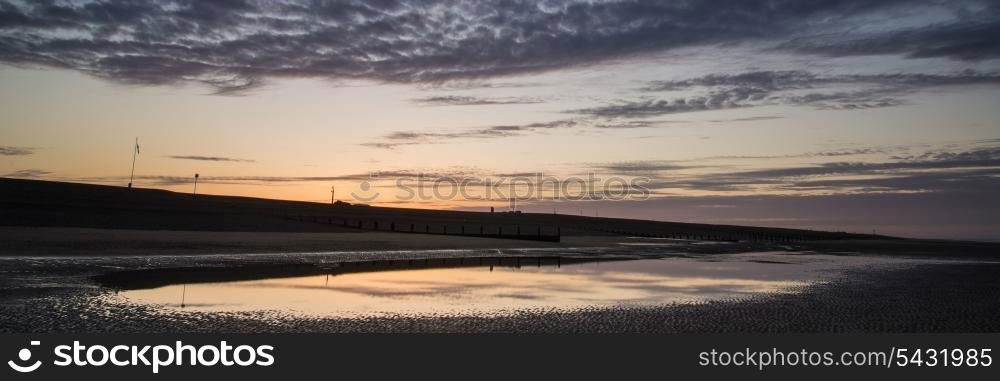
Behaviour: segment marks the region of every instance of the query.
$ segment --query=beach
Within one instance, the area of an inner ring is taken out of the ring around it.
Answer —
[[[706,302],[635,306],[599,306],[569,309],[528,309],[500,315],[422,316],[387,316],[346,318],[306,316],[286,311],[212,312],[173,309],[124,301],[119,294],[122,290],[102,280],[110,274],[137,274],[139,279],[209,269],[215,274],[252,274],[239,276],[254,278],[261,272],[322,273],[345,263],[373,263],[378,266],[379,261],[468,260],[487,258],[523,258],[526,266],[542,259],[591,260],[651,258],[679,258],[710,262],[739,261],[762,252],[794,258],[892,258],[901,257],[899,243],[779,244],[672,242],[643,238],[580,237],[557,243],[446,236],[424,236],[395,233],[255,233],[126,231],[71,228],[2,228],[0,233],[13,249],[3,251],[0,290],[0,330],[7,332],[510,332],[690,333],[723,332],[743,333],[786,332],[996,332],[1000,303],[996,277],[1000,264],[974,251],[959,256],[954,246],[921,244],[925,250],[906,257],[919,261],[857,268],[823,274],[823,279],[790,292],[755,294]],[[752,260],[775,266],[793,266],[784,262]],[[889,251],[889,255],[863,252],[873,250]],[[954,255],[940,255],[950,250]]]
[[[994,332],[1000,329],[996,317],[1000,312],[1000,291],[994,286],[999,264],[937,264],[904,269],[859,271],[843,275],[830,282],[812,285],[796,293],[767,295],[709,303],[668,305],[656,307],[609,307],[563,311],[529,310],[506,316],[396,317],[345,319],[310,318],[273,311],[240,314],[185,312],[112,302],[115,292],[97,287],[70,271],[56,270],[38,279],[46,286],[29,290],[8,288],[0,293],[0,329],[5,332],[115,332],[145,333],[168,332],[236,332],[443,333],[757,333],[795,332],[810,333],[857,332],[880,333],[923,332]]]

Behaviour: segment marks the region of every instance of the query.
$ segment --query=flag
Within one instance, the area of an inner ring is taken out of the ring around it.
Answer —
[[[136,142],[135,149],[137,154],[141,153],[140,152],[140,148],[137,139]]]

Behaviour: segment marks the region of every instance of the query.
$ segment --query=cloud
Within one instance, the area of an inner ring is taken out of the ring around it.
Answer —
[[[830,194],[850,193],[895,192],[980,191],[988,189],[1000,189],[1000,147],[981,147],[960,151],[928,151],[921,154],[902,157],[894,156],[887,161],[859,162],[830,162],[808,165],[777,167],[745,171],[721,171],[702,173],[696,175],[671,173],[663,171],[686,169],[683,163],[656,161],[630,163],[620,168],[610,165],[592,166],[598,170],[610,170],[635,176],[645,176],[654,180],[649,184],[650,189],[666,190],[671,189],[706,192],[751,192],[763,194],[810,194],[818,192]],[[882,153],[886,149],[864,149],[811,153],[792,156],[799,157],[831,157]]]
[[[722,119],[718,119],[708,120],[708,122],[715,123],[724,123],[743,122],[762,121],[782,119],[785,118],[781,116],[769,115],[764,116],[757,116],[740,118]]]
[[[599,118],[576,118],[512,125],[501,125],[451,130],[405,131],[397,131],[384,135],[380,141],[361,143],[360,145],[372,148],[387,149],[393,149],[403,146],[425,144],[439,144],[445,141],[463,139],[494,139],[511,137],[557,129],[568,129],[572,128],[606,130],[648,128],[658,127],[662,125],[685,122],[671,121],[656,121],[634,120],[624,121],[612,120]]]
[[[27,147],[1,146],[0,147],[0,156],[25,156],[34,154],[35,148]]]
[[[927,26],[877,34],[839,36],[833,39],[827,36],[800,38],[780,44],[776,49],[834,57],[847,56],[894,54],[915,58],[943,57],[968,61],[976,61],[1000,58],[1000,22],[996,4],[983,15],[959,22]]]
[[[373,148],[390,149],[405,145],[426,144],[434,144],[445,140],[462,139],[486,139],[518,136],[525,132],[572,127],[580,125],[582,121],[571,119],[558,120],[517,125],[500,125],[478,128],[441,131],[395,131],[382,137],[382,141],[361,143],[361,145]]]
[[[896,94],[901,94],[906,90],[900,89],[874,89],[857,91],[825,93],[812,93],[804,95],[792,95],[775,98],[779,103],[795,105],[810,105],[822,110],[851,110],[894,107],[907,104],[905,100],[898,98]]]
[[[862,74],[839,74],[823,75],[801,70],[790,70],[788,71],[756,71],[733,74],[714,74],[683,80],[653,81],[640,89],[648,92],[684,90],[695,88],[722,88],[736,94],[745,94],[745,98],[750,98],[754,95],[763,93],[767,94],[778,91],[814,88],[820,86],[851,84],[858,85],[879,85],[891,87],[920,88],[939,86],[973,85],[978,84],[1000,84],[1000,73],[986,73],[969,70],[948,74],[908,73]]]
[[[515,97],[497,98],[482,98],[467,96],[436,96],[413,99],[412,101],[419,104],[429,106],[466,106],[491,105],[533,104],[542,103],[541,100],[534,98],[519,98]]]
[[[182,160],[208,161],[223,162],[255,162],[254,160],[234,158],[222,157],[209,156],[187,155],[170,155],[172,156],[167,156],[168,158]]]
[[[511,172],[507,173],[495,173],[491,175],[495,177],[506,178],[516,178],[514,177],[521,178],[542,177],[549,176],[542,172]]]
[[[635,161],[631,162],[618,162],[592,165],[592,169],[616,173],[632,173],[641,172],[645,173],[677,170],[684,169],[697,168],[698,166],[685,165],[670,161]]]
[[[361,173],[341,175],[319,176],[240,176],[218,175],[202,175],[198,178],[200,183],[228,184],[271,184],[321,182],[350,181],[355,182],[377,180],[393,180],[401,178],[427,178],[460,177],[470,175],[468,171],[456,170],[430,171],[391,170],[366,173]],[[145,181],[154,185],[170,185],[187,184],[193,182],[193,177],[189,176],[157,175],[136,175],[135,179]],[[94,182],[114,182],[128,180],[128,176],[77,178],[71,180]]]
[[[776,105],[807,106],[823,110],[851,110],[894,107],[907,104],[905,96],[932,87],[1000,84],[1000,74],[963,71],[950,74],[907,73],[822,75],[805,71],[755,71],[735,74],[714,74],[682,80],[652,81],[639,90],[645,93],[672,91],[706,91],[707,95],[697,95],[667,99],[644,98],[637,100],[620,100],[606,105],[562,111],[580,117],[561,120],[520,125],[506,125],[445,131],[397,131],[384,136],[380,141],[361,143],[362,146],[383,149],[392,149],[408,145],[440,143],[447,140],[477,138],[505,138],[553,128],[584,128],[603,130],[651,128],[684,121],[655,120],[651,118],[675,114]],[[469,97],[447,96],[420,99],[424,103],[457,105],[498,104],[502,101]],[[726,119],[709,119],[709,123],[724,123],[775,120],[783,117],[772,115]],[[844,86],[854,87],[849,90],[841,90]]]
[[[699,87],[728,87],[742,90],[748,94],[768,93],[773,91],[799,88],[816,83],[819,77],[815,74],[805,71],[755,71],[735,74],[713,74],[682,80],[652,81],[640,89],[651,92],[660,91],[669,91],[684,90]]]
[[[736,74],[713,74],[684,80],[654,81],[639,89],[644,92],[689,91],[706,91],[708,95],[698,95],[668,99],[658,99],[620,100],[612,104],[566,111],[567,113],[609,118],[646,118],[683,113],[776,105],[809,106],[819,109],[834,110],[848,110],[893,107],[907,104],[903,97],[928,88],[949,86],[1000,85],[1000,73],[984,73],[972,71],[965,71],[949,74],[899,73],[863,75],[859,74],[821,75],[804,71],[756,71]],[[728,121],[739,121],[773,119],[778,117],[757,117]],[[854,88],[849,90],[835,90],[846,86]],[[711,122],[724,122],[719,119]]]
[[[490,139],[511,137],[558,128],[569,128],[607,130],[621,130],[662,127],[668,125],[690,123],[685,121],[655,120],[619,120],[615,118],[627,114],[627,112],[606,112],[582,118],[568,119],[519,125],[501,125],[482,128],[472,128],[447,131],[396,131],[383,136],[381,141],[360,143],[361,146],[382,149],[393,149],[403,146],[427,144],[438,144],[448,140],[465,139]],[[762,116],[724,120],[715,120],[709,121],[714,123],[735,122],[778,119],[783,118],[778,116]]]
[[[4,177],[29,178],[34,178],[47,176],[53,173],[45,170],[35,169],[24,169],[5,174]]]
[[[818,42],[814,37],[836,26],[902,7],[934,11],[937,0],[831,0],[803,2],[799,0],[633,1],[514,0],[500,3],[440,0],[415,3],[398,1],[328,1],[290,0],[281,2],[248,0],[212,1],[69,1],[0,2],[0,61],[12,65],[37,65],[77,71],[126,84],[159,85],[195,82],[214,88],[217,95],[234,95],[258,87],[268,78],[309,77],[428,84],[450,81],[471,81],[579,67],[682,48],[714,46],[756,40],[784,42],[783,49],[817,54],[895,54],[976,59],[996,56],[998,32],[993,34],[998,8],[980,0],[959,0],[955,3],[979,8],[975,19],[957,13],[944,22],[909,29],[891,28],[861,41]]]
[[[616,104],[566,111],[568,113],[607,118],[638,118],[651,117],[674,114],[742,107],[748,107],[738,103],[740,99],[732,98],[724,94],[717,94],[710,97],[679,98],[672,100],[656,100],[622,101]]]
[[[505,82],[485,81],[477,79],[468,80],[458,79],[442,82],[417,83],[417,89],[434,91],[441,90],[450,91],[492,89],[527,88],[532,87],[542,87],[547,85],[543,83],[529,82]]]
[[[880,148],[859,148],[855,149],[851,149],[828,151],[815,152],[806,154],[807,156],[820,157],[829,157],[852,156],[860,155],[883,154],[887,152],[886,149]]]
[[[413,145],[426,144],[434,144],[430,142],[365,142],[358,145],[371,148],[384,149],[389,150],[397,148],[401,146]]]
[[[656,127],[667,124],[682,123],[685,122],[673,121],[660,121],[638,120],[628,120],[630,121],[597,122],[593,123],[591,127],[601,129],[625,129],[648,128]]]

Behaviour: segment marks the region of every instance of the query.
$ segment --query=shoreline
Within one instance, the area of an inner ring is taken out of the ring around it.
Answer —
[[[620,235],[564,235],[561,242],[554,242],[445,235],[430,235],[371,231],[323,232],[284,232],[180,230],[143,230],[67,227],[0,226],[0,257],[81,257],[217,255],[252,254],[296,254],[350,252],[392,252],[446,250],[572,250],[580,248],[647,246],[655,250],[667,248],[671,251],[694,254],[735,253],[753,251],[795,251],[837,255],[872,255],[912,257],[987,259],[1000,259],[1000,243],[938,240],[854,240],[771,242],[738,241],[734,242],[689,240]]]
[[[282,232],[232,232],[168,230],[134,230],[66,227],[18,227],[0,226],[0,257],[81,257],[207,255],[329,253],[342,252],[390,252],[446,250],[572,250],[580,248],[614,247],[632,244],[671,247],[693,253],[717,253],[754,251],[777,249],[788,246],[758,242],[708,242],[689,240],[673,240],[646,237],[573,235],[563,237],[562,242],[553,242],[444,235],[430,235],[386,232],[304,232],[300,233]]]

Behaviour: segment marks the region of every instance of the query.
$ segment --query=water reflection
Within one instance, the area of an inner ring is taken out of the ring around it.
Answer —
[[[739,297],[757,293],[787,291],[817,278],[815,267],[805,263],[788,264],[763,261],[707,261],[683,258],[649,259],[620,261],[577,262],[554,258],[494,259],[472,258],[439,263],[411,261],[349,263],[323,273],[207,283],[184,283],[122,292],[127,300],[173,308],[211,312],[271,310],[338,317],[376,316],[396,314],[423,315],[501,314],[530,309],[573,309],[594,306],[627,305],[655,305]]]

